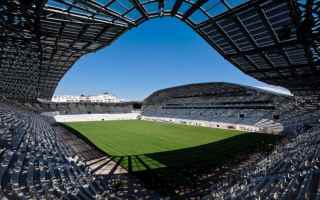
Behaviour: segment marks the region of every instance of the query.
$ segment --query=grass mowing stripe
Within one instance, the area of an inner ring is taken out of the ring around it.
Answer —
[[[266,149],[270,148],[270,144],[274,144],[278,138],[272,135],[262,134],[244,133],[239,131],[190,126],[137,120],[128,120],[124,121],[112,121],[84,122],[66,123],[67,126],[74,129],[85,137],[106,153],[114,157],[115,161],[121,160],[120,165],[126,168],[135,171],[164,168],[171,168],[193,166],[209,166],[223,164],[224,162],[231,161],[238,158],[242,153],[247,154],[262,149]],[[131,160],[132,165],[130,168],[128,160]]]
[[[181,149],[193,147],[205,144],[241,134],[239,131],[216,129],[201,127],[163,123],[135,120],[127,120],[123,121],[110,121],[88,122],[83,122],[65,123],[70,127],[76,130],[82,134],[104,151],[113,156],[136,155]]]

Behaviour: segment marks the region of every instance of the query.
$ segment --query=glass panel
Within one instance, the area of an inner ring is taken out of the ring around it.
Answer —
[[[229,7],[230,6],[232,8],[236,7],[244,3],[248,2],[248,0],[225,0],[225,1]]]
[[[207,2],[203,7],[209,14],[212,17],[216,16],[225,12],[226,10],[227,12],[227,9],[223,3],[222,4],[220,0],[211,0]]]
[[[165,0],[164,3],[164,10],[167,11],[171,11],[172,10],[174,5],[176,1],[177,0]]]
[[[200,10],[198,10],[192,14],[190,18],[191,18],[191,20],[195,23],[200,23],[209,19],[207,15],[206,15]]]
[[[112,3],[110,7],[109,5],[109,8],[117,12],[118,13],[122,14],[127,11],[123,6],[120,5],[122,4],[120,4],[116,1]]]
[[[181,6],[182,7],[180,7],[178,12],[181,14],[183,14],[192,7],[191,6],[189,3],[183,2]]]
[[[126,15],[125,16],[130,18],[132,20],[137,20],[143,16],[141,14],[138,10],[134,9],[131,11]]]
[[[151,3],[144,5],[145,10],[149,13],[155,13],[159,12],[159,6],[158,2],[153,2],[155,3]]]

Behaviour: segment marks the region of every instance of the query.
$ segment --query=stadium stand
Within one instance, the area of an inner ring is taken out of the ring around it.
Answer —
[[[220,128],[238,129],[246,131],[276,133],[287,133],[299,126],[305,125],[302,119],[297,120],[297,116],[300,110],[296,108],[296,102],[293,96],[285,95],[266,91],[256,88],[227,83],[205,83],[201,84],[193,84],[165,89],[155,92],[146,99],[143,105],[142,113],[143,119],[168,121]]]
[[[217,184],[213,185],[211,195],[208,195],[205,199],[283,199],[318,199],[319,197],[320,182],[319,165],[319,143],[320,139],[319,131],[319,127],[314,127],[293,139],[284,145],[279,145],[270,155],[263,159],[253,166],[242,166],[233,170],[234,174],[235,175],[227,177]]]
[[[70,141],[53,128],[47,121],[40,116],[31,112],[11,111],[13,110],[19,110],[15,107],[7,105],[1,107],[0,116],[1,127],[0,140],[0,193],[1,199],[113,199],[135,199],[142,198],[151,199],[155,198],[153,193],[146,190],[140,182],[125,175],[108,174],[108,177],[98,176],[94,176],[89,167],[85,164],[88,157],[84,154],[79,152],[79,147],[76,152],[74,148],[69,145]],[[131,188],[121,188],[121,182],[133,184]],[[86,145],[81,145],[82,153]],[[90,158],[96,156],[93,152]],[[73,143],[78,140],[72,140]],[[84,159],[78,159],[79,156]]]
[[[62,103],[48,102],[44,102],[38,101],[40,102],[24,102],[23,105],[29,109],[42,113],[49,112],[59,112],[61,115],[66,114],[80,114],[101,113],[129,113],[133,111],[134,111],[134,105],[139,103],[138,102],[134,102],[112,103]]]
[[[114,164],[113,174],[101,175],[109,159],[78,138],[65,132],[61,128],[51,125],[47,120],[35,113],[20,110],[14,106],[2,103],[0,115],[1,123],[0,179],[1,187],[0,191],[3,198],[16,199],[26,199],[39,198],[50,199],[61,198],[92,199],[119,198],[136,199],[140,198],[147,199],[156,199],[160,198],[159,194],[146,189],[140,181],[125,174]],[[180,188],[181,198],[187,198],[211,192],[206,199],[260,198],[269,197],[287,199],[298,197],[314,199],[318,198],[319,178],[319,127],[315,127],[308,130],[300,129],[300,133],[297,137],[293,137],[285,143],[278,144],[270,155],[258,154],[252,156],[240,164],[230,166],[226,165],[207,174],[201,183],[201,193],[199,194],[198,188]],[[221,181],[216,183],[217,177],[221,177]],[[126,186],[118,187],[123,181]],[[127,187],[128,180],[131,185]],[[203,184],[211,182],[216,184]]]

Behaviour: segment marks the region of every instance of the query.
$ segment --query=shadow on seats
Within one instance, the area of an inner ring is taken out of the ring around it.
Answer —
[[[257,133],[246,133],[218,141],[198,146],[170,151],[159,152],[140,155],[112,156],[104,152],[93,144],[85,137],[75,130],[69,127],[63,126],[87,143],[93,146],[93,148],[107,156],[116,163],[107,175],[98,175],[104,177],[108,180],[108,177],[121,176],[114,173],[119,166],[124,168],[132,175],[143,181],[144,185],[148,188],[158,192],[163,195],[178,196],[176,198],[197,197],[197,193],[202,194],[209,192],[210,182],[219,180],[219,176],[228,170],[229,166],[238,164],[242,161],[247,160],[250,154],[258,152],[268,152],[272,150],[274,145],[282,137],[273,135]],[[105,161],[97,169],[103,168],[110,161]],[[177,187],[180,190],[177,194]]]

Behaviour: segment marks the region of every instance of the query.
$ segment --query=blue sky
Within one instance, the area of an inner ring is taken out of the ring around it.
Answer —
[[[78,61],[74,65],[67,73],[58,86],[55,95],[78,95],[82,94],[91,95],[102,93],[106,91],[110,92],[126,100],[142,100],[156,90],[183,84],[206,82],[215,82],[220,81],[238,83],[252,86],[267,87],[269,86],[252,78],[244,74],[218,54],[209,44],[190,28],[185,24],[174,18],[161,18],[147,21],[138,27],[131,30],[118,39],[110,46],[96,52],[84,56]]]

